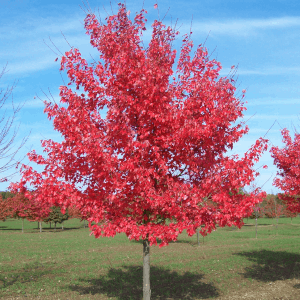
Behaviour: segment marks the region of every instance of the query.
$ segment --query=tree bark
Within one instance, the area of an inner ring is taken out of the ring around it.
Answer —
[[[40,226],[39,224],[40,228],[40,234],[42,231],[42,222],[39,222]]]
[[[150,240],[146,239],[144,240],[143,241],[143,300],[150,300],[151,298],[150,279],[150,248],[149,241]]]
[[[256,220],[256,226],[255,224],[256,228],[256,240],[257,238],[257,217]]]
[[[63,225],[63,221],[62,224],[62,231],[64,229]]]

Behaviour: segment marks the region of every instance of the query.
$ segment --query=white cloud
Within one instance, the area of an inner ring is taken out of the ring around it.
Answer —
[[[251,120],[255,119],[268,120],[287,120],[285,119],[291,120],[295,119],[299,120],[299,115],[284,115],[260,114],[257,114],[253,115],[244,115],[244,118],[243,118],[246,122],[246,120],[251,118]]]
[[[90,46],[89,37],[85,34],[85,30],[81,19],[77,16],[70,16],[69,18],[65,18],[63,22],[57,17],[50,17],[46,19],[37,17],[33,19],[29,18],[23,23],[16,21],[9,25],[0,27],[0,65],[5,65],[8,61],[7,72],[8,76],[14,76],[17,74],[27,75],[27,74],[51,68],[55,66],[54,58],[62,56],[59,52],[64,53],[70,49],[68,43],[72,46],[79,48],[82,54],[86,59],[90,59],[89,52],[94,56],[97,51]],[[59,69],[59,61],[55,64]]]
[[[28,18],[20,20],[18,19],[14,21],[6,26],[1,26],[0,31],[0,39],[7,39],[24,38],[24,34],[28,38],[34,38],[42,34],[46,37],[50,35],[60,33],[62,30],[64,33],[71,32],[76,32],[80,31],[83,32],[85,30],[80,22],[83,22],[83,18],[78,15],[73,15],[68,18],[61,19],[61,16],[50,17],[46,18],[36,16],[33,18],[29,14]]]
[[[261,67],[260,69],[254,70],[246,69],[242,69],[238,68],[236,74],[237,75],[259,75],[264,76],[277,75],[300,74],[300,67],[286,67],[274,66],[272,67]],[[229,68],[223,68],[220,72],[221,77],[222,76],[226,76],[233,71]]]
[[[296,104],[300,104],[300,98],[284,99],[280,99],[262,98],[258,98],[256,99],[247,99],[245,100],[249,103],[246,104],[247,108],[248,106],[267,105],[281,105]]]
[[[280,18],[258,19],[241,19],[218,21],[213,20],[204,22],[198,22],[200,21],[193,22],[192,29],[193,33],[202,33],[207,34],[211,31],[210,35],[219,35],[242,36],[247,36],[255,34],[259,31],[263,30],[276,29],[296,27],[300,27],[300,17],[282,17]],[[185,22],[189,25],[182,25],[182,32],[188,32],[190,28],[190,22]]]

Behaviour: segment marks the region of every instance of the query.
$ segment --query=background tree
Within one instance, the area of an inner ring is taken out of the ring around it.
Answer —
[[[30,204],[30,200],[23,195],[25,194],[18,193],[11,197],[10,197],[6,199],[9,204],[10,207],[12,212],[11,215],[12,218],[18,219],[22,219],[22,233],[24,233],[24,219],[28,216]]]
[[[44,222],[49,223],[54,222],[55,226],[55,231],[56,229],[56,224],[58,223],[62,224],[65,220],[68,220],[69,216],[68,212],[67,211],[64,213],[61,212],[61,208],[56,206],[52,206],[49,215],[44,219],[43,220]],[[63,230],[63,227],[62,228]]]
[[[70,81],[67,86],[75,84],[76,90],[83,89],[80,94],[65,85],[60,87],[61,106],[46,102],[45,111],[63,137],[61,144],[48,139],[41,143],[48,155],[44,157],[33,151],[29,154],[29,160],[45,167],[43,172],[37,172],[31,167],[23,165],[20,189],[27,183],[39,191],[37,201],[48,202],[65,210],[74,204],[88,219],[90,228],[95,237],[110,236],[123,232],[132,240],[143,239],[143,300],[150,300],[150,245],[157,244],[157,239],[161,240],[160,247],[165,246],[171,241],[176,241],[178,234],[186,229],[189,236],[195,234],[197,228],[201,228],[201,234],[206,235],[218,226],[243,226],[243,217],[251,214],[254,206],[260,201],[263,194],[257,189],[253,193],[245,195],[239,193],[240,188],[250,184],[258,174],[254,169],[254,165],[267,147],[265,139],[259,139],[242,157],[225,155],[248,130],[243,123],[236,124],[245,109],[243,101],[236,97],[233,76],[219,78],[220,63],[215,60],[210,60],[206,49],[200,45],[191,59],[193,44],[189,35],[185,35],[178,61],[175,66],[176,51],[172,49],[172,44],[178,32],[156,20],[152,26],[153,33],[148,47],[144,49],[141,38],[146,22],[144,9],[130,21],[128,12],[123,4],[119,4],[118,14],[106,18],[106,24],[100,23],[92,13],[86,14],[85,27],[91,38],[91,44],[99,50],[100,60],[89,66],[74,47],[61,58],[61,70],[66,69]],[[108,110],[106,118],[102,118],[100,112],[106,106]]]
[[[275,218],[280,217],[283,213],[284,206],[278,196],[279,195],[269,194],[267,196],[262,203],[264,210],[264,215],[269,218]]]
[[[15,87],[15,84],[10,87],[7,87],[6,90],[0,89],[0,108],[1,112],[0,119],[0,182],[5,182],[12,178],[18,171],[16,171],[8,175],[6,172],[14,168],[19,164],[22,159],[15,159],[16,156],[21,147],[27,142],[28,136],[21,141],[20,145],[16,147],[14,143],[18,130],[18,128],[13,129],[13,125],[15,121],[18,112],[19,112],[23,105],[14,106],[15,105],[12,99],[11,103],[12,109],[12,113],[8,118],[7,110],[5,109],[5,105],[9,97],[12,96],[12,92]],[[6,66],[5,66],[0,73],[0,81],[5,73]],[[5,176],[2,174],[5,173]]]
[[[79,209],[76,208],[76,206],[73,206],[68,208],[69,217],[70,219],[74,218],[81,219],[81,214],[79,210]]]
[[[260,203],[258,204],[254,207],[253,212],[249,218],[252,219],[257,219],[261,218],[265,216],[264,209],[263,205]]]
[[[47,217],[50,211],[50,204],[46,202],[41,203],[36,201],[36,197],[37,193],[36,191],[27,191],[27,189],[23,189],[18,191],[14,188],[14,184],[11,184],[12,191],[15,191],[14,196],[6,199],[10,208],[11,213],[11,217],[15,218],[22,219],[22,234],[24,231],[24,218],[31,222],[35,221],[39,222],[40,228],[40,232],[42,231],[42,227],[41,223],[43,219]]]
[[[8,201],[4,198],[3,197],[1,192],[0,194],[0,219],[1,221],[5,221],[6,219],[11,217],[12,213],[11,206],[9,205],[9,201]]]
[[[264,213],[264,209],[261,205],[261,203],[259,203],[254,207],[252,215],[250,217],[251,219],[255,219],[255,233],[256,231],[255,236],[257,240],[258,224],[258,218],[263,217]]]
[[[284,213],[284,206],[280,200],[277,195],[269,194],[266,199],[264,205],[264,212],[265,216],[269,218],[273,218],[276,222],[276,231],[277,231],[279,219]]]
[[[1,195],[3,199],[5,199],[10,198],[14,196],[14,194],[8,191],[2,191],[4,192],[0,192]]]
[[[81,219],[82,222],[83,220],[84,228],[86,227],[85,222],[88,218],[88,216],[86,215],[82,215],[81,211],[73,205],[74,206],[72,206],[68,208],[69,218],[74,218]]]
[[[285,217],[290,218],[291,218],[291,225],[292,223],[292,219],[297,217],[298,216],[298,212],[296,211],[292,211],[288,209],[286,204],[285,203],[283,211],[283,215],[285,215]]]
[[[282,132],[284,147],[282,148],[276,147],[272,147],[270,151],[272,156],[274,159],[274,163],[279,170],[275,179],[273,185],[280,189],[285,193],[279,195],[280,199],[285,202],[288,210],[295,212],[300,213],[300,146],[300,134],[296,133],[293,141],[288,130],[283,128]]]

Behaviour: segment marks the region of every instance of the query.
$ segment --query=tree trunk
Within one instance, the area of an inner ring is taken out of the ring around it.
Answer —
[[[40,226],[39,224],[40,228],[40,234],[42,231],[42,222],[39,222]]]
[[[198,247],[200,245],[199,238],[199,230],[201,229],[197,230],[197,239]]]
[[[256,240],[257,238],[257,217],[256,220],[256,226],[255,224],[256,228]]]
[[[62,224],[62,231],[64,229],[63,225],[63,221]]]
[[[83,220],[84,226],[85,229],[85,220]]]
[[[150,240],[146,239],[144,240],[143,241],[143,300],[150,300],[151,298],[150,279],[150,250],[149,241]]]
[[[22,218],[22,233],[24,233],[24,218]]]

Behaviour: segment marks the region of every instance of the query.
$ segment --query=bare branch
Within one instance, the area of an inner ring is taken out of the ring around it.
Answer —
[[[28,136],[22,139],[20,144],[16,149],[15,145],[15,141],[19,127],[13,129],[12,133],[12,127],[15,121],[17,114],[24,105],[26,103],[15,106],[12,98],[12,115],[6,118],[7,114],[6,110],[2,111],[2,117],[0,117],[0,174],[8,171],[15,167],[18,168],[19,163],[24,159],[26,155],[21,159],[16,160],[15,156],[24,145],[28,139]],[[0,108],[2,108],[6,102],[9,97],[12,96],[12,92],[16,85],[15,82],[11,87],[7,87],[6,91],[0,90]],[[11,177],[17,173],[17,171],[9,175],[5,175],[5,177],[0,178],[0,182],[8,181]],[[5,73],[7,65],[6,65],[0,74],[0,80]]]

